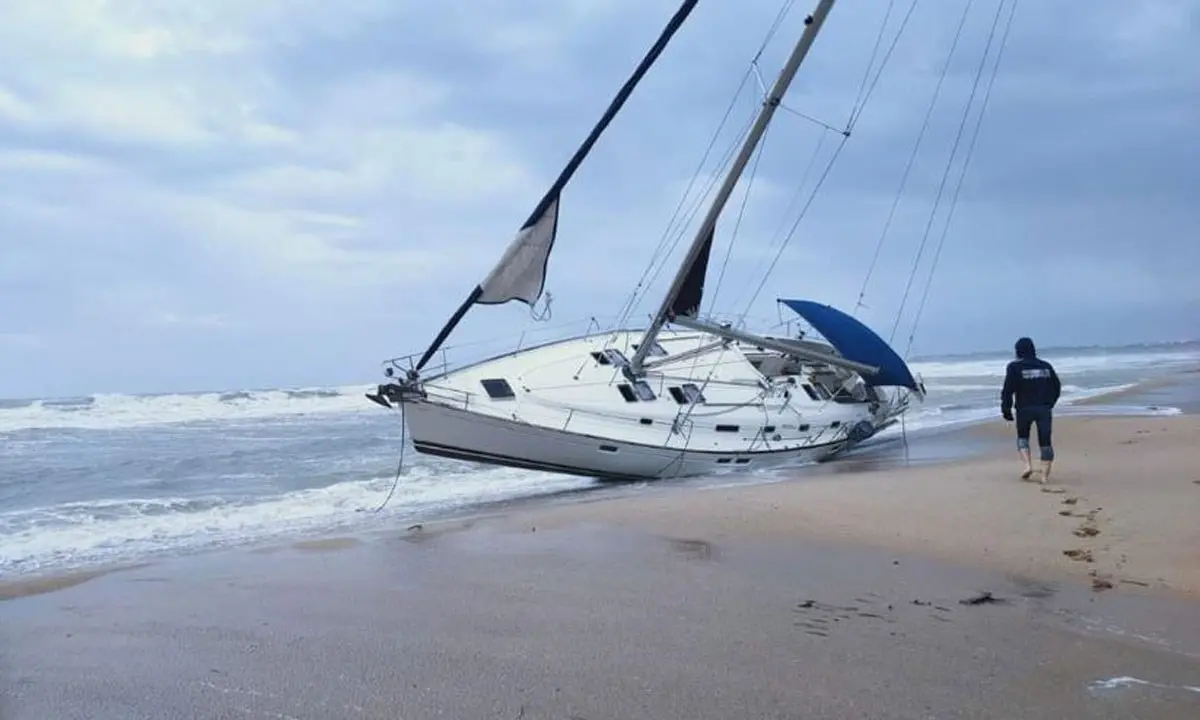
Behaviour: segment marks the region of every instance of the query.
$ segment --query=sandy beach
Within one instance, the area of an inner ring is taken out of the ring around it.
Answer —
[[[480,517],[423,523],[407,528],[175,559],[108,573],[6,582],[0,593],[0,719],[20,718],[654,718],[1200,718],[1200,522],[1200,417],[1063,418],[1056,421],[1057,462],[1049,485],[1021,481],[1010,429],[1000,422],[957,431],[957,441],[991,448],[976,458],[906,464],[901,450],[820,466],[772,484],[656,486],[580,500],[522,505]]]

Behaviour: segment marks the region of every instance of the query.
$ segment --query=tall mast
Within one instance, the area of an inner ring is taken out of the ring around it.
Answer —
[[[763,103],[761,110],[730,170],[712,203],[669,289],[630,362],[630,372],[640,374],[645,359],[662,328],[672,314],[672,307],[684,286],[691,281],[698,283],[705,270],[703,266],[697,268],[697,260],[704,256],[705,264],[717,221],[788,88],[814,41],[835,0],[819,0],[815,11],[805,19],[805,29]]]

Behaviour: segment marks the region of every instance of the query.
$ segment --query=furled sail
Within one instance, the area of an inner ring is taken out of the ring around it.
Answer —
[[[699,313],[710,254],[715,234],[715,225],[709,229],[705,239],[695,259],[689,267],[678,292],[675,296],[670,307],[670,317],[682,316],[687,317],[696,317]]]
[[[556,235],[557,228],[559,197],[554,195],[544,209],[540,208],[521,229],[505,251],[498,263],[481,284],[481,292],[476,302],[480,304],[501,304],[513,300],[519,300],[532,306],[541,294],[545,284],[547,265]]]

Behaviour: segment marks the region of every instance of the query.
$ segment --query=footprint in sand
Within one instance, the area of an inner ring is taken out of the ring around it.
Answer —
[[[1073,530],[1073,534],[1081,538],[1088,537],[1093,537],[1101,533],[1099,529],[1086,523]]]
[[[1094,561],[1092,550],[1081,548],[1063,550],[1063,554],[1072,560],[1090,563]]]

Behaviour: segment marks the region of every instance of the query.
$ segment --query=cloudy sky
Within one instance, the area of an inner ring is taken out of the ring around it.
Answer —
[[[676,0],[341,0],[4,0],[0,33],[0,396],[372,382],[385,357],[421,350],[496,258],[677,6]],[[1198,337],[1200,188],[1200,14],[1191,0],[1091,0],[1039,0],[1020,3],[971,162],[911,349],[917,353],[1010,347],[1015,335],[1029,332],[1043,345],[1133,342]],[[713,255],[705,309],[775,319],[777,297],[809,297],[853,310],[967,0],[925,0],[919,3],[842,151],[753,305],[747,306],[801,193],[808,193],[841,137],[792,112],[781,112],[770,130],[742,221],[734,233],[742,195],[730,202]],[[567,188],[547,288],[554,296],[552,325],[617,314],[642,275],[731,99],[735,131],[755,113],[755,85],[733,96],[783,0],[702,1]],[[999,0],[975,0],[858,313],[888,337],[923,237],[927,243],[895,340],[905,350],[971,125],[931,231],[925,229]],[[844,0],[834,10],[786,101],[788,108],[838,128],[846,126],[888,2]],[[450,344],[531,327],[528,307],[476,307]],[[799,0],[761,61],[769,83],[813,3]],[[886,47],[912,0],[896,0],[884,39]],[[669,264],[638,308],[649,312],[674,267]]]

